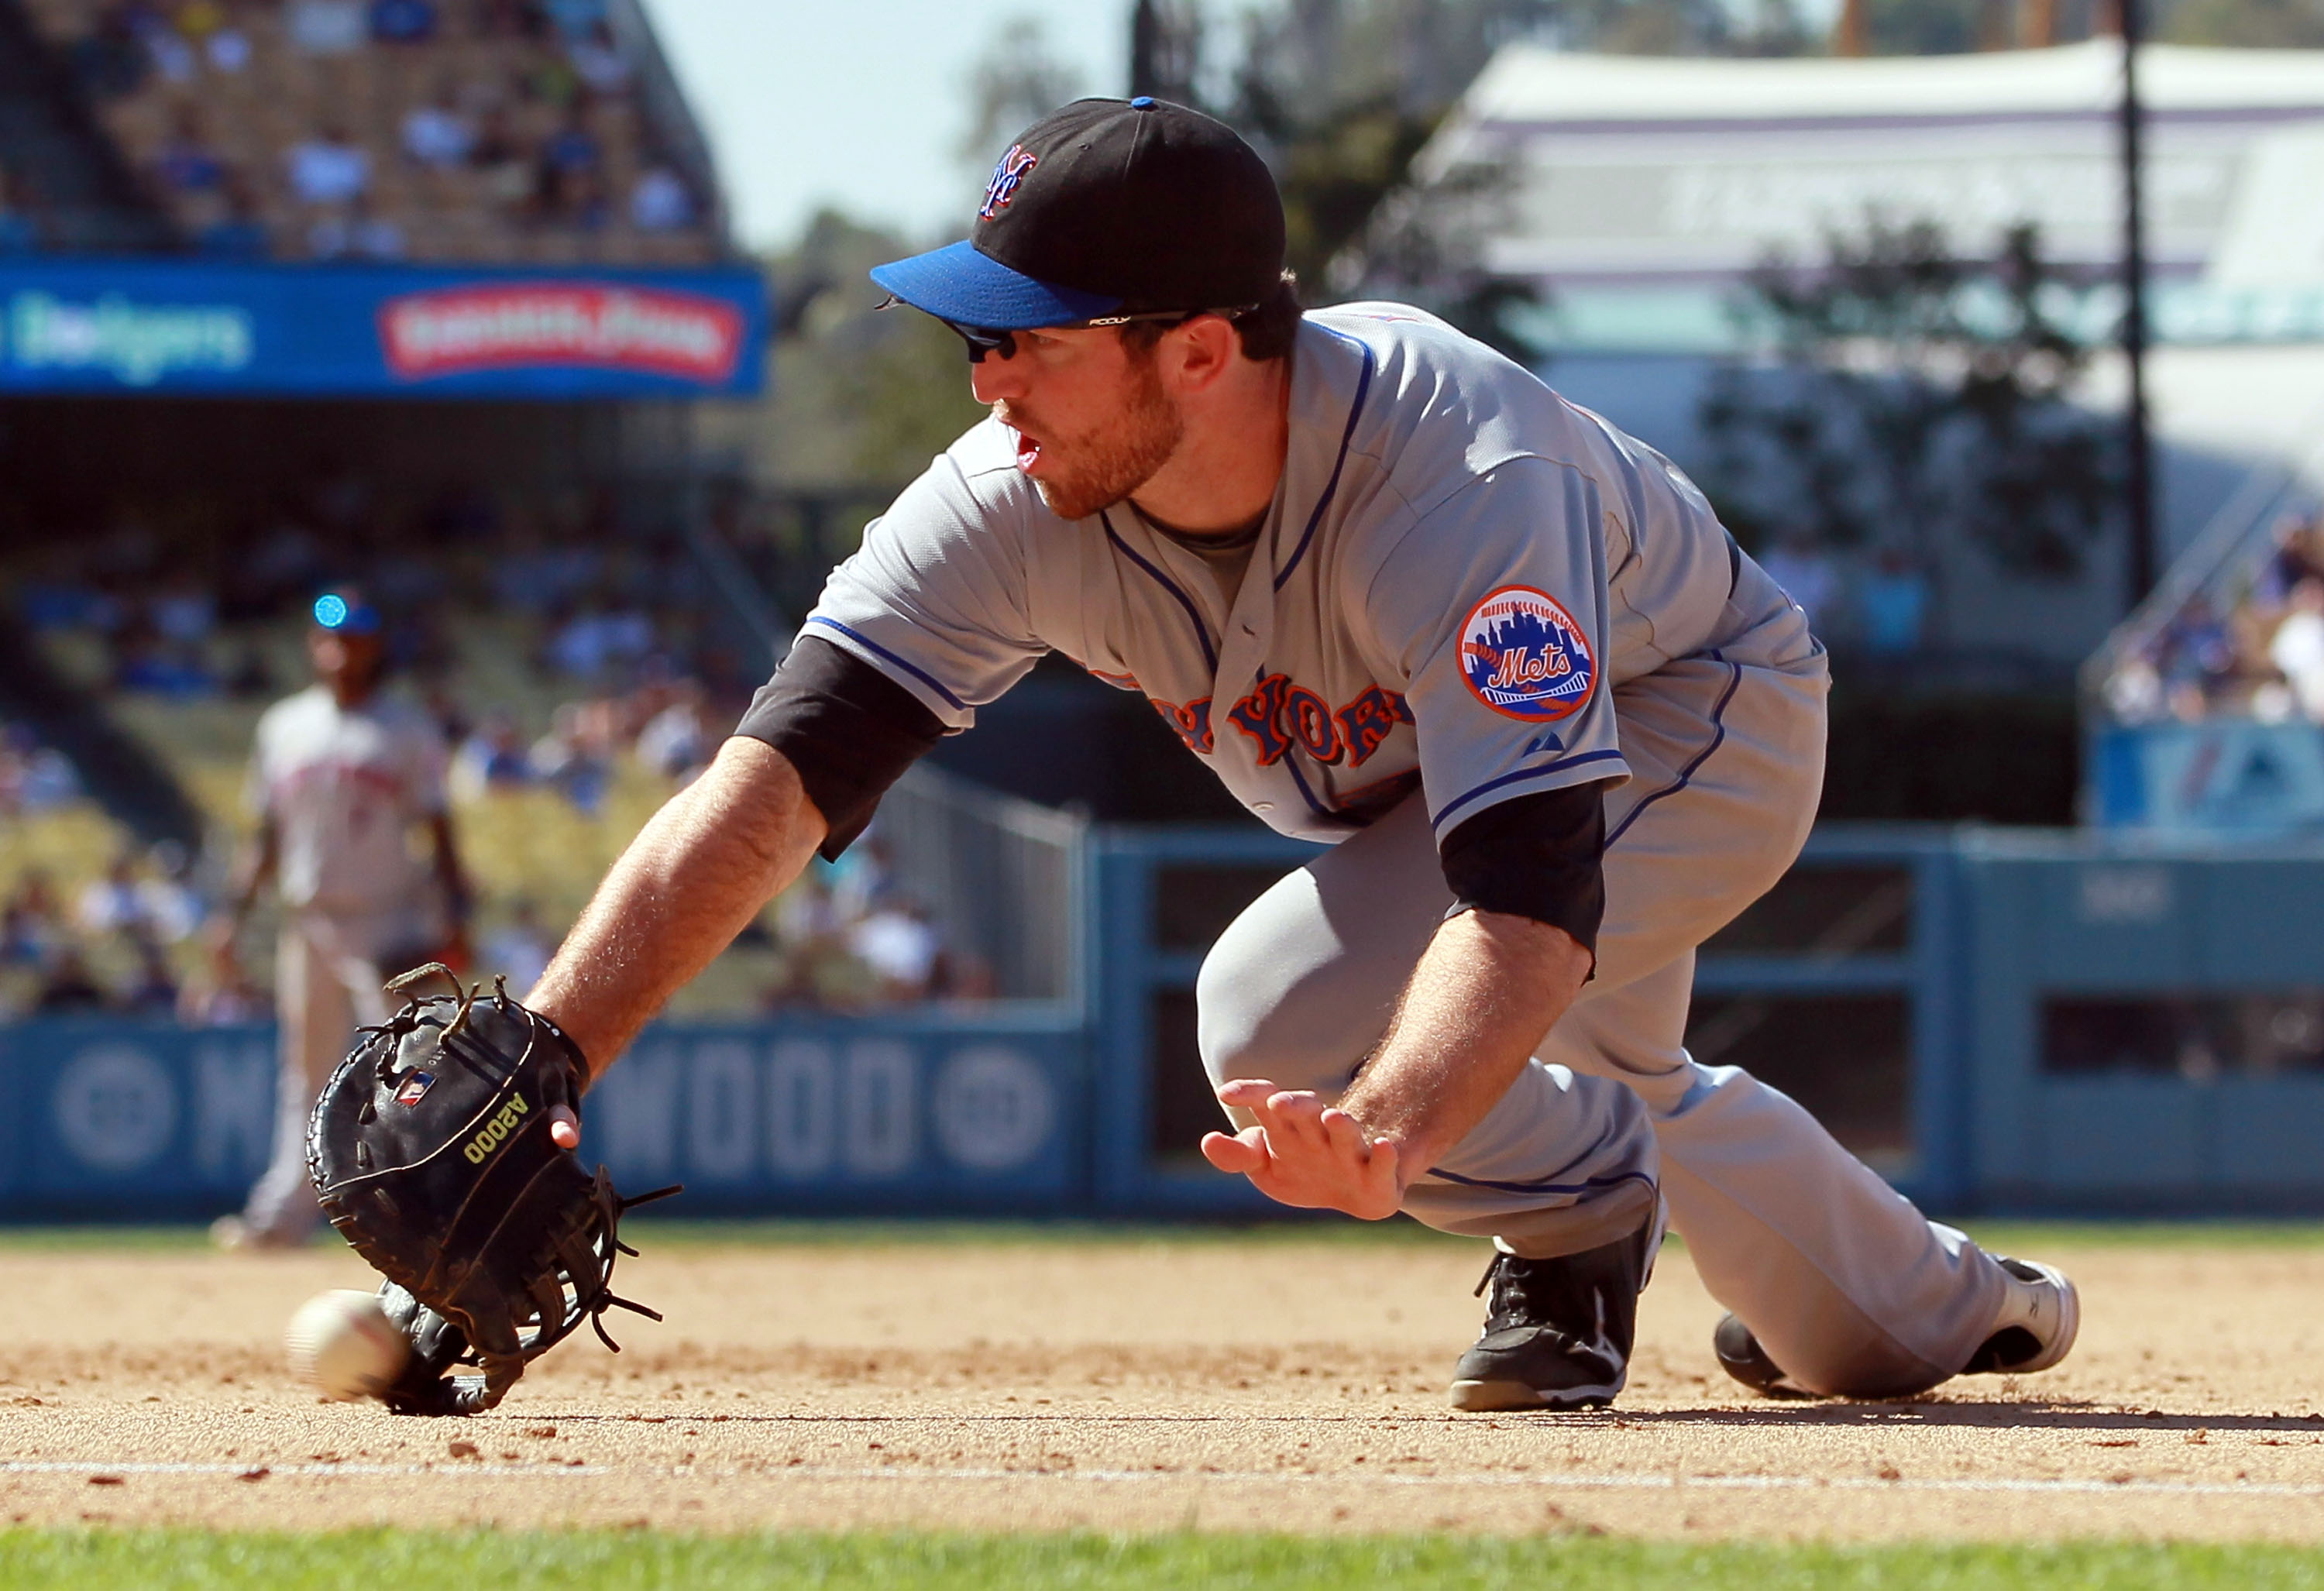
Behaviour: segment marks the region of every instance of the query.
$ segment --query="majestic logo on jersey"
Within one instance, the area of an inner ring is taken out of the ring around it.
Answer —
[[[1414,722],[1406,699],[1372,685],[1335,713],[1314,691],[1294,684],[1286,674],[1268,675],[1229,710],[1228,718],[1257,744],[1260,767],[1275,766],[1296,745],[1320,763],[1361,765],[1399,724]]]
[[[979,213],[982,219],[992,219],[1011,202],[1024,177],[1038,162],[1038,157],[1018,145],[1013,146],[997,163],[989,182],[983,204]]]
[[[1462,624],[1459,658],[1467,685],[1480,702],[1507,716],[1530,722],[1554,722],[1576,713],[1589,701],[1597,682],[1598,667],[1580,626],[1554,599],[1531,587],[1509,586],[1494,591],[1471,609]]]

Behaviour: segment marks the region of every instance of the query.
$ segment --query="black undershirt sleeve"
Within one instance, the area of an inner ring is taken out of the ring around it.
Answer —
[[[902,686],[840,647],[812,636],[802,636],[754,698],[733,732],[760,740],[780,751],[798,771],[806,792],[828,823],[819,854],[835,860],[866,828],[883,794],[911,764],[938,743],[945,731],[936,715]]]
[[[1592,783],[1518,796],[1497,805],[1457,825],[1439,844],[1442,869],[1455,898],[1452,912],[1473,908],[1526,917],[1560,928],[1593,955],[1605,906],[1602,862],[1604,827],[1601,784]]]

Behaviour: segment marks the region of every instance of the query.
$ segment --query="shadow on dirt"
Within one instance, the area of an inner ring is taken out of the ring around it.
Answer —
[[[1821,1427],[1834,1428],[1969,1428],[2142,1432],[2146,1431],[2282,1432],[2307,1436],[2324,1435],[2324,1414],[2274,1413],[2258,1414],[2167,1412],[2160,1410],[2134,1410],[2082,1402],[1999,1399],[1969,1401],[1958,1399],[1873,1402],[1783,1399],[1753,1407],[1692,1410],[1611,1410],[1595,1417],[1615,1424],[1748,1429]]]
[[[2275,1433],[2324,1439],[2324,1414],[2209,1414],[2142,1411],[2063,1401],[1960,1400],[1857,1402],[1786,1399],[1752,1407],[1524,1412],[1502,1411],[1490,1415],[1416,1412],[1287,1414],[1264,1412],[1149,1413],[1100,1412],[1067,1406],[1027,1412],[924,1411],[908,1412],[622,1413],[528,1412],[527,1418],[580,1424],[907,1425],[918,1423],[1148,1426],[1199,1424],[1263,1425],[1479,1426],[1490,1421],[1548,1427],[1782,1429],[1996,1429],[2140,1433],[2146,1432]]]

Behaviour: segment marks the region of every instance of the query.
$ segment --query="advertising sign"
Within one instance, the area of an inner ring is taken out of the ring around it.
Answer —
[[[2223,717],[2194,723],[2108,727],[2100,732],[2096,748],[2098,819],[2101,825],[2198,833],[2278,834],[2324,828],[2324,735],[2307,722],[2268,723]]]
[[[748,270],[641,271],[171,263],[146,261],[0,263],[0,391],[578,399],[662,395],[749,395],[761,388],[768,311],[763,280]]]
[[[582,1159],[608,1163],[619,1186],[633,1191],[682,1181],[688,1195],[671,1213],[1051,1210],[1079,1201],[1084,1186],[1080,1028],[1058,1022],[947,1022],[904,1017],[728,1026],[665,1025],[650,1030],[587,1098]],[[235,1208],[263,1167],[272,1145],[276,1062],[272,1026],[190,1029],[167,1024],[88,1018],[34,1020],[0,1027],[0,1085],[17,1106],[0,1118],[0,1219],[108,1215],[166,1219]]]

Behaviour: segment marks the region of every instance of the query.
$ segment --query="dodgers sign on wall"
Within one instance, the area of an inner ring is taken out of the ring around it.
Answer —
[[[1511,585],[1489,593],[1465,617],[1460,639],[1460,661],[1468,686],[1482,704],[1509,717],[1539,723],[1562,720],[1580,710],[1591,697],[1597,679],[1596,662],[1580,626],[1554,598],[1533,588]]]

